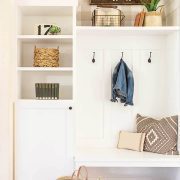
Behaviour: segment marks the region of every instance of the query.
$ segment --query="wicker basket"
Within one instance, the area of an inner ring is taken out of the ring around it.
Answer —
[[[72,176],[67,176],[58,178],[57,180],[88,180],[88,172],[86,167],[84,166],[80,166],[78,170],[73,172]]]
[[[33,66],[36,67],[59,67],[59,46],[57,49],[53,48],[36,48],[36,47],[35,45],[34,54],[34,62]]]
[[[106,7],[106,6],[104,7],[99,7],[94,10],[92,16],[92,25],[95,26],[121,26],[123,21],[125,17],[122,12],[122,11],[116,8]]]

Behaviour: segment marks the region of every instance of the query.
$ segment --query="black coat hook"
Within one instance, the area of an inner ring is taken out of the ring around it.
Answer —
[[[93,56],[92,63],[95,63],[95,52],[93,52]]]
[[[122,52],[121,61],[123,59],[124,53],[125,52]]]
[[[152,62],[151,58],[152,54],[152,52],[150,52],[150,56],[148,60],[148,63],[151,63]]]

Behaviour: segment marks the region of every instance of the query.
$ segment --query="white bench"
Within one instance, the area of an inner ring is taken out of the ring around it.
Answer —
[[[100,149],[81,149],[77,151],[75,158],[75,165],[77,169],[80,165],[84,165],[88,167],[180,167],[180,156],[178,155],[164,155],[146,152],[137,152],[129,150],[108,149],[102,149],[98,148]]]

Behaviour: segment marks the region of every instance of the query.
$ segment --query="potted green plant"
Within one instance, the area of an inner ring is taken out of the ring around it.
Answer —
[[[49,34],[56,35],[61,32],[61,28],[57,26],[53,25],[52,25],[49,31],[51,33]]]
[[[145,16],[145,20],[144,25],[147,26],[162,26],[162,9],[163,5],[160,6],[159,4],[161,0],[141,0],[141,3],[146,7],[147,11]],[[160,11],[157,10],[161,9],[160,10]]]

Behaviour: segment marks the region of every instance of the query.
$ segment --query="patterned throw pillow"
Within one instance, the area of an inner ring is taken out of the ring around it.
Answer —
[[[175,116],[163,118],[160,120],[156,120],[152,118],[139,115],[138,113],[137,116],[137,132],[140,133],[146,133],[145,141],[144,146],[144,151],[145,151],[162,154],[174,155],[178,155],[177,147],[178,133],[178,116]]]

